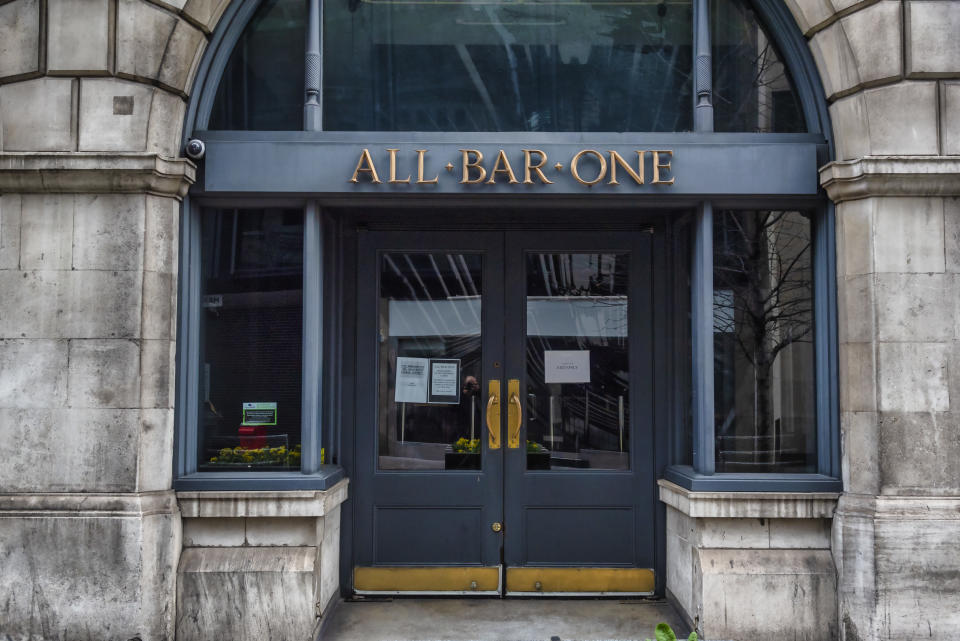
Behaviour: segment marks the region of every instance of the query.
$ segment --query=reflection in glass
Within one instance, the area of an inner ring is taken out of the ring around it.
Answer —
[[[813,330],[813,284],[811,260],[811,224],[806,213],[784,211],[723,211],[714,216],[714,309],[716,470],[722,472],[814,472],[816,467]]]
[[[404,470],[427,469],[481,469],[482,445],[487,432],[481,411],[481,325],[482,257],[477,254],[388,252],[380,255],[378,401],[379,469]]]
[[[527,395],[525,411],[527,434],[527,469],[629,469],[628,255],[604,253],[529,253],[526,258],[526,309]]]
[[[783,59],[759,22],[747,0],[710,0],[710,8],[715,132],[806,132],[806,127],[799,101]]]
[[[563,3],[474,0],[455,2],[364,0],[337,0],[324,3],[324,128],[328,130],[465,131],[683,131],[692,129],[691,34],[691,6],[688,0]]]
[[[202,219],[203,306],[201,319],[202,351],[198,462],[200,471],[248,470],[253,471],[300,469],[301,415],[303,216],[301,209],[263,209],[204,209]],[[244,404],[262,404],[255,410],[244,411]]]
[[[306,0],[265,0],[252,18],[231,54],[218,88],[208,127],[214,130],[301,130],[304,98]]]

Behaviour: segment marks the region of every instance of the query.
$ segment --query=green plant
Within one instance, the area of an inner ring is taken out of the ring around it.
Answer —
[[[459,438],[452,446],[453,451],[457,453],[478,453],[480,450],[480,439],[473,439]]]
[[[661,623],[656,626],[655,633],[655,641],[677,641],[677,637],[671,628],[667,623]],[[697,641],[698,638],[695,632],[691,632],[687,641]],[[651,641],[653,640],[647,639],[647,641]]]
[[[546,451],[545,447],[538,443],[527,440],[526,443],[526,449],[527,453],[537,453]]]
[[[290,467],[297,467],[300,463],[302,445],[298,444],[288,450],[285,446],[250,449],[239,447],[221,449],[216,456],[212,457],[209,462],[213,464],[263,464],[284,465]]]

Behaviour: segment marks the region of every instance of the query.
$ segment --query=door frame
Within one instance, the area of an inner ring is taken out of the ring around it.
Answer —
[[[651,260],[654,274],[651,298],[654,309],[652,321],[655,334],[662,338],[653,342],[653,369],[654,425],[652,441],[655,479],[661,478],[674,453],[684,448],[678,425],[689,408],[689,399],[683,395],[684,384],[677,377],[690,377],[683,363],[675,362],[676,345],[688,350],[689,325],[683,310],[689,309],[689,286],[685,269],[689,258],[683,237],[675,232],[680,222],[689,222],[693,209],[686,203],[668,205],[661,203],[647,207],[626,207],[624,202],[593,207],[567,205],[559,210],[540,207],[490,210],[474,200],[474,205],[453,210],[439,203],[423,212],[419,207],[389,208],[385,207],[326,209],[331,224],[332,242],[330,258],[343,278],[337,288],[338,296],[326,309],[338,309],[337,399],[339,422],[336,426],[338,461],[351,479],[357,467],[357,405],[360,400],[356,382],[358,347],[357,319],[358,289],[363,276],[358,273],[358,238],[367,231],[388,230],[421,232],[429,230],[455,231],[526,230],[596,230],[651,233]],[[340,555],[339,564],[341,595],[348,598],[353,594],[355,500],[351,497],[341,507]],[[666,511],[654,482],[647,490],[654,495],[653,523],[656,585],[653,594],[663,597],[666,589]]]

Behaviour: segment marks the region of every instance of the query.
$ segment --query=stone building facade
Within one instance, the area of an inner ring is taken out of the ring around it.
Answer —
[[[183,125],[200,60],[230,0],[10,0],[0,3],[0,444],[0,637],[7,639],[172,639],[237,638],[308,639],[337,593],[340,504],[347,497],[346,481],[322,491],[175,492],[173,477],[180,211],[198,169],[182,152]],[[960,399],[960,3],[947,0],[785,0],[815,59],[829,105],[836,159],[820,169],[820,183],[835,206],[842,494],[692,492],[661,480],[659,497],[667,506],[667,591],[708,639],[952,639],[960,628],[960,433],[954,406]]]

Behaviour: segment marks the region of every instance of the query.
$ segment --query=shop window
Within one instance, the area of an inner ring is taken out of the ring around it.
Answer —
[[[202,215],[202,274],[201,355],[199,438],[197,469],[201,471],[284,471],[300,469],[301,450],[303,297],[303,263],[304,217],[301,209],[268,208],[264,209],[204,209]]]
[[[224,130],[301,130],[303,117],[303,80],[305,71],[304,52],[306,27],[306,0],[267,0],[260,6],[235,46],[222,76],[210,117],[210,128]]]
[[[719,211],[714,216],[714,303],[713,307],[715,460],[717,472],[814,472],[816,468],[816,439],[812,246],[810,218],[805,213],[790,211]]]
[[[774,43],[758,20],[750,4],[742,0],[710,0],[714,119],[715,132],[768,132],[787,133],[807,131],[802,110],[789,73]]]

